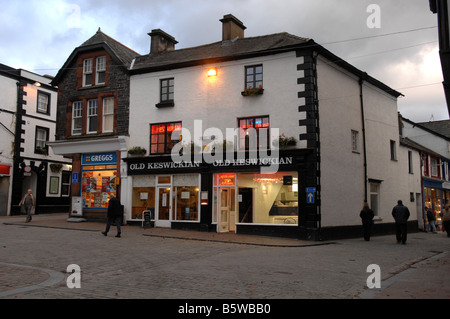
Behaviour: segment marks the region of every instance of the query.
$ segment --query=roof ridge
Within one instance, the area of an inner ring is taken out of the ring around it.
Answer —
[[[110,36],[102,31],[100,27],[99,27],[97,31],[92,37],[87,40],[81,45],[79,47],[87,46],[88,45],[84,45],[88,42],[94,37],[98,34],[100,34],[106,37],[111,40],[120,45],[126,49],[134,53],[139,56],[141,56],[142,55],[122,43],[115,39]],[[104,42],[103,40],[102,42]]]

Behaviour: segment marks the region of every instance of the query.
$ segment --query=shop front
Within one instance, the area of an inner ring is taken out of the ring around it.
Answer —
[[[208,164],[203,161],[173,162],[170,156],[133,158],[123,159],[127,162],[129,185],[127,208],[128,213],[127,220],[130,223],[143,221],[143,211],[149,210],[154,212],[156,227],[168,227],[178,229],[193,229],[220,232],[273,234],[297,237],[300,216],[302,210],[299,204],[306,202],[299,200],[299,186],[301,179],[299,158],[292,152],[276,159],[251,161],[245,160],[217,161]],[[271,173],[264,173],[260,168],[269,161],[278,165],[278,171]],[[303,191],[302,196],[307,197]]]
[[[436,225],[439,230],[442,226],[442,219],[440,214],[445,204],[450,202],[450,182],[440,182],[423,180],[424,192],[424,205],[429,208],[433,211],[436,217]],[[428,223],[425,211],[424,212],[424,221],[425,225]]]
[[[117,196],[117,191],[119,184],[117,156],[115,152],[111,152],[107,153],[102,153],[82,154],[81,159],[81,196],[83,212],[94,211],[106,211],[108,206],[108,202],[112,195]]]

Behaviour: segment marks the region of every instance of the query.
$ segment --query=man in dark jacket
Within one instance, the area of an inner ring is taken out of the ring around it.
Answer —
[[[410,215],[409,209],[405,206],[403,204],[401,200],[398,200],[398,204],[393,208],[392,212],[392,216],[393,216],[395,220],[396,230],[396,238],[398,243],[406,244],[407,236],[407,222]]]
[[[106,236],[110,229],[111,224],[115,223],[117,227],[117,235],[114,237],[121,237],[121,230],[120,226],[122,221],[122,210],[120,200],[115,197],[115,196],[111,194],[111,197],[108,204],[107,217],[107,223],[106,228],[104,232],[101,233],[105,236]]]

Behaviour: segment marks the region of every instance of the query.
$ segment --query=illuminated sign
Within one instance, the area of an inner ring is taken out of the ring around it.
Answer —
[[[95,153],[91,154],[83,154],[82,157],[82,165],[93,165],[106,164],[110,164],[117,163],[117,158],[116,153]]]
[[[219,174],[219,185],[235,185],[235,174],[228,174],[224,173],[226,174]]]

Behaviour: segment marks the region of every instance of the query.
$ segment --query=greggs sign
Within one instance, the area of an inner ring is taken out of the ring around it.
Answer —
[[[91,154],[83,154],[82,157],[82,165],[89,165],[108,164],[116,164],[117,162],[117,158],[116,153],[95,153]]]

